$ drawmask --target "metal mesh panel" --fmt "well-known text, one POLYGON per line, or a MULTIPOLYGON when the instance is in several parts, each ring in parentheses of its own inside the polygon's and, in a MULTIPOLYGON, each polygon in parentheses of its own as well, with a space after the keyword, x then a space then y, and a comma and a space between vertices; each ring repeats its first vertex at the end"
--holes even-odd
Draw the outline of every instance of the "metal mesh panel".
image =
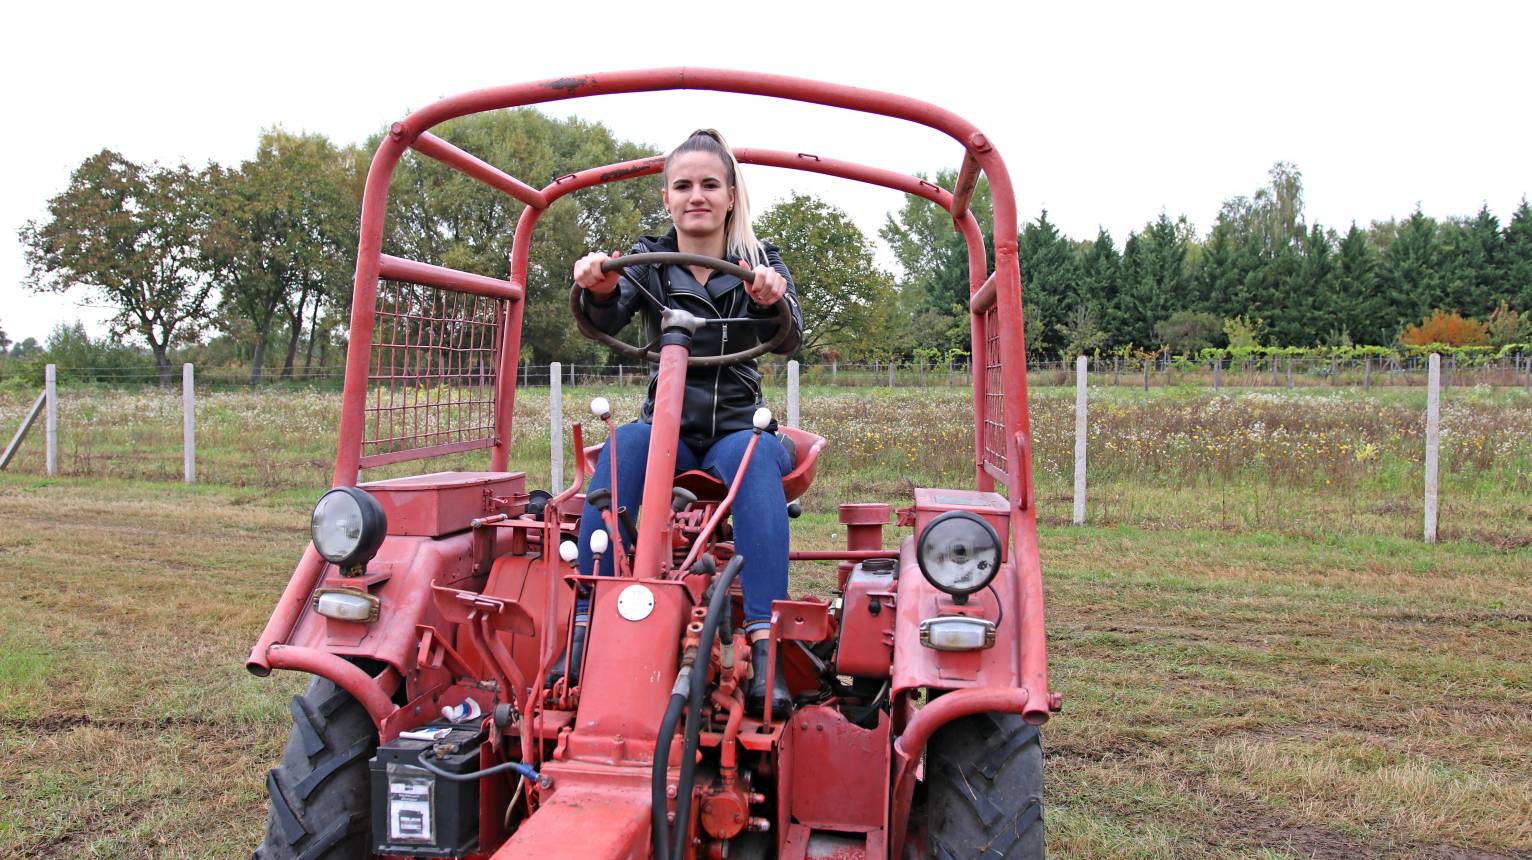
POLYGON ((983 462, 1004 473, 1008 473, 1006 451, 1004 403, 1004 378, 1001 367, 1000 321, 997 304, 991 306, 983 315, 983 331, 985 342, 985 392, 983 438, 983 462))
POLYGON ((494 437, 496 361, 504 301, 397 281, 380 281, 369 368, 369 402, 366 409, 362 465, 374 465, 491 446, 494 437))

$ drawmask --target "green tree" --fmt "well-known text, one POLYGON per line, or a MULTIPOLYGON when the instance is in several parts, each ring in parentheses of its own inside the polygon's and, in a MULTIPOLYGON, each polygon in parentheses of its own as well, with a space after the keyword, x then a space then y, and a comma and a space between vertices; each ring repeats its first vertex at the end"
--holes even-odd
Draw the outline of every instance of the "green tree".
MULTIPOLYGON (((902 291, 914 291, 925 308, 952 315, 954 308, 966 309, 970 288, 967 246, 962 234, 956 231, 950 213, 923 198, 907 196, 905 204, 897 213, 890 213, 879 234, 889 245, 903 273, 897 284, 902 291)), ((987 182, 981 178, 972 197, 970 209, 979 223, 986 244, 986 272, 993 268, 993 208, 991 191, 987 182)), ((958 172, 949 169, 938 172, 933 183, 945 188, 953 188, 958 172)))
POLYGON ((1532 312, 1532 207, 1524 197, 1504 231, 1504 250, 1502 283, 1505 296, 1512 306, 1524 312, 1532 312))
POLYGON ((1383 291, 1393 311, 1390 329, 1397 332, 1406 324, 1422 319, 1437 307, 1442 297, 1440 270, 1440 251, 1437 240, 1437 223, 1417 208, 1410 217, 1398 225, 1397 233, 1383 254, 1383 291))
POLYGON ((1194 355, 1201 350, 1215 346, 1222 340, 1223 321, 1213 314, 1186 310, 1173 312, 1168 318, 1155 324, 1155 336, 1157 341, 1169 347, 1176 355, 1194 355))
POLYGON ((206 255, 222 282, 220 311, 248 324, 253 347, 251 383, 259 382, 266 360, 267 349, 279 318, 287 327, 287 345, 282 366, 282 378, 291 378, 307 312, 310 316, 312 346, 321 309, 326 302, 342 303, 349 294, 357 240, 356 213, 360 202, 355 155, 339 149, 320 135, 295 135, 277 129, 263 132, 254 158, 243 163, 237 171, 214 171, 219 204, 205 243, 206 255))
POLYGON ((1037 331, 1037 338, 1027 337, 1028 351, 1035 354, 1055 353, 1065 345, 1055 335, 1061 322, 1067 314, 1065 308, 1075 303, 1080 290, 1081 270, 1071 244, 1048 219, 1046 208, 1037 220, 1024 225, 1018 243, 1018 258, 1022 279, 1025 302, 1038 317, 1035 321, 1030 316, 1026 319, 1030 330, 1037 331))
POLYGON ((1337 268, 1325 306, 1338 327, 1350 333, 1354 343, 1384 345, 1393 339, 1395 332, 1385 300, 1379 291, 1379 256, 1364 232, 1353 222, 1337 248, 1337 268))
POLYGON ((1438 303, 1443 306, 1460 310, 1463 314, 1482 319, 1488 317, 1504 294, 1505 240, 1498 220, 1484 205, 1473 219, 1453 219, 1441 225, 1441 287, 1443 294, 1438 303))
POLYGON ((1185 265, 1189 240, 1189 228, 1184 217, 1174 222, 1163 211, 1157 220, 1148 224, 1140 234, 1130 234, 1123 252, 1121 271, 1122 288, 1113 307, 1108 327, 1118 344, 1150 345, 1155 342, 1154 325, 1186 305, 1187 287, 1185 265))
POLYGON ((871 243, 844 211, 809 195, 795 193, 756 219, 756 234, 779 247, 784 261, 793 273, 804 317, 805 333, 799 350, 802 355, 815 355, 827 347, 845 353, 850 341, 866 332, 877 306, 893 300, 893 284, 891 276, 875 267, 871 243))
POLYGON ((1109 344, 1111 332, 1106 327, 1107 310, 1115 304, 1120 288, 1120 258, 1110 234, 1103 228, 1098 228, 1098 235, 1094 241, 1077 246, 1079 277, 1076 282, 1076 291, 1065 325, 1071 333, 1059 332, 1064 337, 1066 353, 1071 354, 1109 344), (1100 333, 1102 343, 1094 343, 1093 333, 1100 333))
POLYGON ((1056 330, 1063 341, 1062 353, 1067 358, 1091 354, 1107 345, 1109 335, 1100 325, 1094 305, 1084 304, 1076 304, 1069 313, 1065 322, 1057 325, 1056 330))
POLYGON ((1333 238, 1328 231, 1315 223, 1302 239, 1297 276, 1288 292, 1279 325, 1273 327, 1285 337, 1284 344, 1314 346, 1322 342, 1336 344, 1352 339, 1349 329, 1328 312, 1327 301, 1333 293, 1337 275, 1337 262, 1333 238))
POLYGON ((1202 247, 1202 252, 1190 278, 1195 307, 1224 318, 1247 310, 1241 300, 1245 274, 1239 265, 1241 258, 1234 227, 1227 219, 1220 217, 1215 223, 1202 247))
POLYGON ((137 334, 148 343, 162 382, 170 382, 169 349, 178 341, 194 338, 208 317, 212 281, 198 253, 210 209, 207 173, 183 165, 173 168, 138 165, 107 149, 86 159, 72 174, 68 187, 48 202, 49 219, 41 224, 31 220, 19 231, 29 272, 23 283, 32 291, 61 293, 84 287, 116 311, 110 325, 114 336, 137 334))

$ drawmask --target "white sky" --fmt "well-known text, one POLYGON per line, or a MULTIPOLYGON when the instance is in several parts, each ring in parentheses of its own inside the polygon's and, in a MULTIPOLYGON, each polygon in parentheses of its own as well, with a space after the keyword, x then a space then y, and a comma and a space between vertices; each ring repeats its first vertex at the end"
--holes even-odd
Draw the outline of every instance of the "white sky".
MULTIPOLYGON (((1337 227, 1407 214, 1418 204, 1431 216, 1469 215, 1485 203, 1504 221, 1532 188, 1532 124, 1527 69, 1532 4, 1513 2, 1056 3, 738 3, 335 3, 22 3, 7 13, 0 41, 0 77, 11 122, 0 162, 0 325, 13 339, 44 338, 57 321, 82 318, 99 333, 100 311, 78 305, 85 295, 32 296, 20 284, 25 271, 16 233, 26 220, 39 218, 81 160, 107 146, 136 161, 237 163, 252 154, 261 128, 278 125, 351 143, 439 97, 488 86, 606 70, 687 65, 762 70, 902 93, 944 106, 978 125, 1001 150, 1016 184, 1020 218, 1034 220, 1041 208, 1072 238, 1092 238, 1101 224, 1119 241, 1164 209, 1206 230, 1224 198, 1254 191, 1277 159, 1297 162, 1305 178, 1309 219, 1337 227)), ((743 96, 684 93, 577 100, 543 108, 604 122, 623 138, 669 146, 697 126, 717 126, 737 145, 813 152, 910 172, 958 165, 959 145, 921 126, 743 96)), ((870 236, 903 198, 891 191, 757 167, 748 175, 758 211, 796 187, 847 208, 870 236)))

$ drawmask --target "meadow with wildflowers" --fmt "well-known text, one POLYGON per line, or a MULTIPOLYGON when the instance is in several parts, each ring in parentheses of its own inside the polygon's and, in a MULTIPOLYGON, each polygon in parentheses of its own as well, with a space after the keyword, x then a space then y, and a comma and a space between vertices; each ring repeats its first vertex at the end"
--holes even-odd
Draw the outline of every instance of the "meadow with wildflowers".
MULTIPOLYGON (((1441 544, 1420 541, 1424 395, 1420 390, 1253 392, 1173 388, 1092 390, 1088 524, 1070 526, 1074 409, 1072 389, 1037 387, 1031 407, 1052 687, 1064 695, 1064 711, 1046 726, 1049 855, 1060 858, 1474 858, 1532 857, 1532 400, 1515 391, 1454 388, 1443 399, 1441 544)), ((265 774, 288 736, 288 700, 306 681, 294 672, 253 679, 242 663, 308 539, 308 510, 331 473, 339 395, 332 391, 209 392, 199 397, 199 485, 180 485, 180 398, 174 391, 66 388, 60 401, 61 478, 43 477, 41 426, 0 483, 0 755, 0 856, 226 857, 247 853, 266 825, 265 774)), ((837 546, 844 539, 835 506, 848 500, 907 504, 914 485, 971 485, 973 427, 968 393, 960 388, 894 389, 806 388, 802 424, 831 440, 792 536, 796 547, 837 546)), ((544 487, 549 473, 546 392, 532 388, 517 398, 513 466, 544 487)), ((609 395, 619 418, 637 415, 641 389, 566 391, 565 416, 582 416, 586 397, 609 395)), ((829 596, 834 565, 797 565, 793 590, 829 596)), ((376 475, 484 466, 483 453, 387 467, 376 475)), ((30 399, 1 394, 0 429, 13 429, 30 399)))

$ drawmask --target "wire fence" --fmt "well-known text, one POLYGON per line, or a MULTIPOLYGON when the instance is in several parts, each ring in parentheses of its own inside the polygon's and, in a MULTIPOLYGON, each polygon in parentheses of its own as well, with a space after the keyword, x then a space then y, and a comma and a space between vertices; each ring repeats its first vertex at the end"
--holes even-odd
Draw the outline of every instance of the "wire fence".
MULTIPOLYGON (((1202 361, 1159 355, 1150 357, 1088 356, 1089 385, 1143 388, 1188 387, 1212 388, 1425 387, 1427 380, 1426 357, 1380 357, 1347 359, 1307 356, 1272 356, 1202 361)), ((945 364, 904 361, 804 363, 800 372, 803 386, 894 387, 971 386, 971 369, 964 361, 945 364)), ((344 383, 344 365, 299 369, 288 375, 267 371, 253 381, 250 367, 196 366, 197 390, 227 390, 287 386, 340 390, 344 383)), ((1532 355, 1517 354, 1468 360, 1444 355, 1441 361, 1442 387, 1484 386, 1532 391, 1532 355)), ((648 386, 651 366, 601 364, 559 363, 561 384, 573 386, 648 386)), ((163 380, 154 368, 59 367, 58 383, 134 387, 160 384, 163 380)), ((1075 360, 1028 359, 1029 387, 1063 387, 1075 385, 1075 360)), ((41 388, 41 369, 0 365, 0 385, 16 388, 41 388)), ((523 363, 516 370, 517 385, 530 388, 549 387, 551 371, 548 364, 523 363)), ((770 360, 759 364, 764 385, 786 385, 786 361, 770 360)), ((402 386, 436 384, 424 375, 412 381, 406 373, 397 380, 402 386)), ((163 384, 180 385, 179 364, 163 384)))

